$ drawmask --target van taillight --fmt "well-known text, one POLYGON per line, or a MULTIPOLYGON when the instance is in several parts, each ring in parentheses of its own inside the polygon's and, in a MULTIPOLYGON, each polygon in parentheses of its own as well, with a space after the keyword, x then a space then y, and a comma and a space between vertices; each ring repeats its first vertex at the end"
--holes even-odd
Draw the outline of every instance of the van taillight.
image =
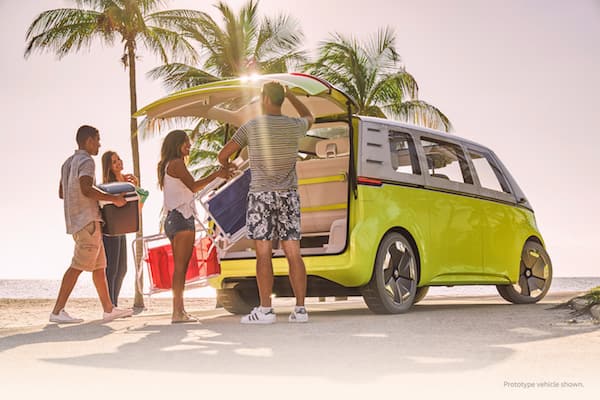
POLYGON ((359 185, 360 184, 361 184, 373 186, 381 186, 383 181, 376 179, 364 177, 358 177, 357 181, 359 185))

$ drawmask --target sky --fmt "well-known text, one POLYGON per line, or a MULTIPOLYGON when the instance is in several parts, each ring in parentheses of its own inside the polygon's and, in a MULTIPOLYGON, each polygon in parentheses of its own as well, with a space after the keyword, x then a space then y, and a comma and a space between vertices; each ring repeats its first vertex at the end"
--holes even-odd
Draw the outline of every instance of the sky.
MULTIPOLYGON (((599 169, 595 167, 600 146, 599 112, 600 108, 600 0, 495 0, 481 1, 459 0, 371 0, 367 2, 355 0, 260 0, 259 12, 270 17, 283 13, 296 17, 305 34, 304 48, 313 54, 319 42, 334 32, 365 39, 385 25, 394 28, 397 38, 397 47, 407 71, 414 75, 420 87, 420 98, 440 108, 453 122, 454 133, 492 148, 514 176, 532 204, 554 266, 555 277, 600 276, 600 263, 593 257, 600 242, 600 212, 597 205, 600 194, 599 169)), ((75 132, 81 124, 90 124, 100 129, 102 152, 112 148, 124 159, 125 171, 133 171, 129 138, 129 101, 127 74, 120 63, 122 48, 118 42, 114 47, 93 46, 92 50, 72 54, 59 60, 51 53, 35 54, 24 60, 26 29, 41 11, 70 6, 75 2, 63 0, 0 0, 0 47, 3 53, 0 65, 0 109, 3 125, 0 135, 0 158, 5 166, 1 173, 2 191, 0 198, 0 248, 2 256, 0 279, 60 279, 71 261, 73 241, 65 232, 62 201, 57 196, 61 164, 75 150, 75 132)), ((162 194, 157 188, 155 174, 161 136, 140 141, 142 186, 151 192, 143 211, 145 235, 157 233, 162 194)), ((140 47, 138 65, 138 108, 168 94, 159 82, 148 80, 144 74, 160 62, 140 47)), ((167 0, 167 8, 196 8, 216 15, 212 2, 195 0, 167 0)), ((244 1, 231 0, 227 3, 237 10, 244 1)), ((97 175, 100 179, 100 157, 96 157, 97 175)))

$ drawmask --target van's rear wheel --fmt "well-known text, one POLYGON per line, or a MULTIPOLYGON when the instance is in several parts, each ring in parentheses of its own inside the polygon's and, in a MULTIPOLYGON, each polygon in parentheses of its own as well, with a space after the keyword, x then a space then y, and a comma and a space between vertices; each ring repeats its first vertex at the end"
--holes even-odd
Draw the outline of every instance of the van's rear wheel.
POLYGON ((385 236, 379 246, 371 279, 369 283, 361 289, 365 301, 370 310, 379 314, 393 314, 407 312, 414 302, 417 291, 418 275, 418 265, 414 250, 411 244, 403 234, 396 232, 391 232, 385 236))
POLYGON ((535 303, 542 299, 546 294, 550 287, 552 279, 552 266, 550 258, 543 246, 537 242, 529 240, 525 244, 521 254, 519 278, 517 283, 513 285, 497 285, 497 289, 500 295, 506 300, 515 304, 528 304, 535 303))
POLYGON ((251 312, 254 307, 258 306, 259 302, 259 297, 257 292, 249 289, 243 290, 236 288, 229 288, 225 289, 217 289, 217 304, 221 304, 225 310, 233 314, 247 314, 251 312))

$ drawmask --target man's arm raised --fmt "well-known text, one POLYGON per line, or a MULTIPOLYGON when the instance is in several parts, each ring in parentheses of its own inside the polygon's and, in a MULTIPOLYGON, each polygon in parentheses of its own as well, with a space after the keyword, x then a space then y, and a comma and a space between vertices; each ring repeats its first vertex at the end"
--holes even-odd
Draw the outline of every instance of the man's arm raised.
POLYGON ((285 87, 285 96, 299 113, 300 117, 307 119, 308 123, 308 130, 314 122, 314 117, 310 111, 292 92, 288 87, 285 87))

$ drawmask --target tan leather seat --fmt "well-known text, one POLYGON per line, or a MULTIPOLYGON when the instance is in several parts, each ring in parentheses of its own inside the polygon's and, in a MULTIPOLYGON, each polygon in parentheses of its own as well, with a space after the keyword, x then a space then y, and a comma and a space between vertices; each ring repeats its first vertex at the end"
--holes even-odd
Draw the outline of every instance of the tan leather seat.
POLYGON ((349 146, 347 137, 318 141, 316 147, 316 153, 321 158, 298 162, 296 166, 299 185, 298 189, 300 197, 302 211, 301 218, 301 230, 303 234, 329 234, 333 221, 346 218, 347 206, 348 181, 347 177, 349 162, 349 146))

